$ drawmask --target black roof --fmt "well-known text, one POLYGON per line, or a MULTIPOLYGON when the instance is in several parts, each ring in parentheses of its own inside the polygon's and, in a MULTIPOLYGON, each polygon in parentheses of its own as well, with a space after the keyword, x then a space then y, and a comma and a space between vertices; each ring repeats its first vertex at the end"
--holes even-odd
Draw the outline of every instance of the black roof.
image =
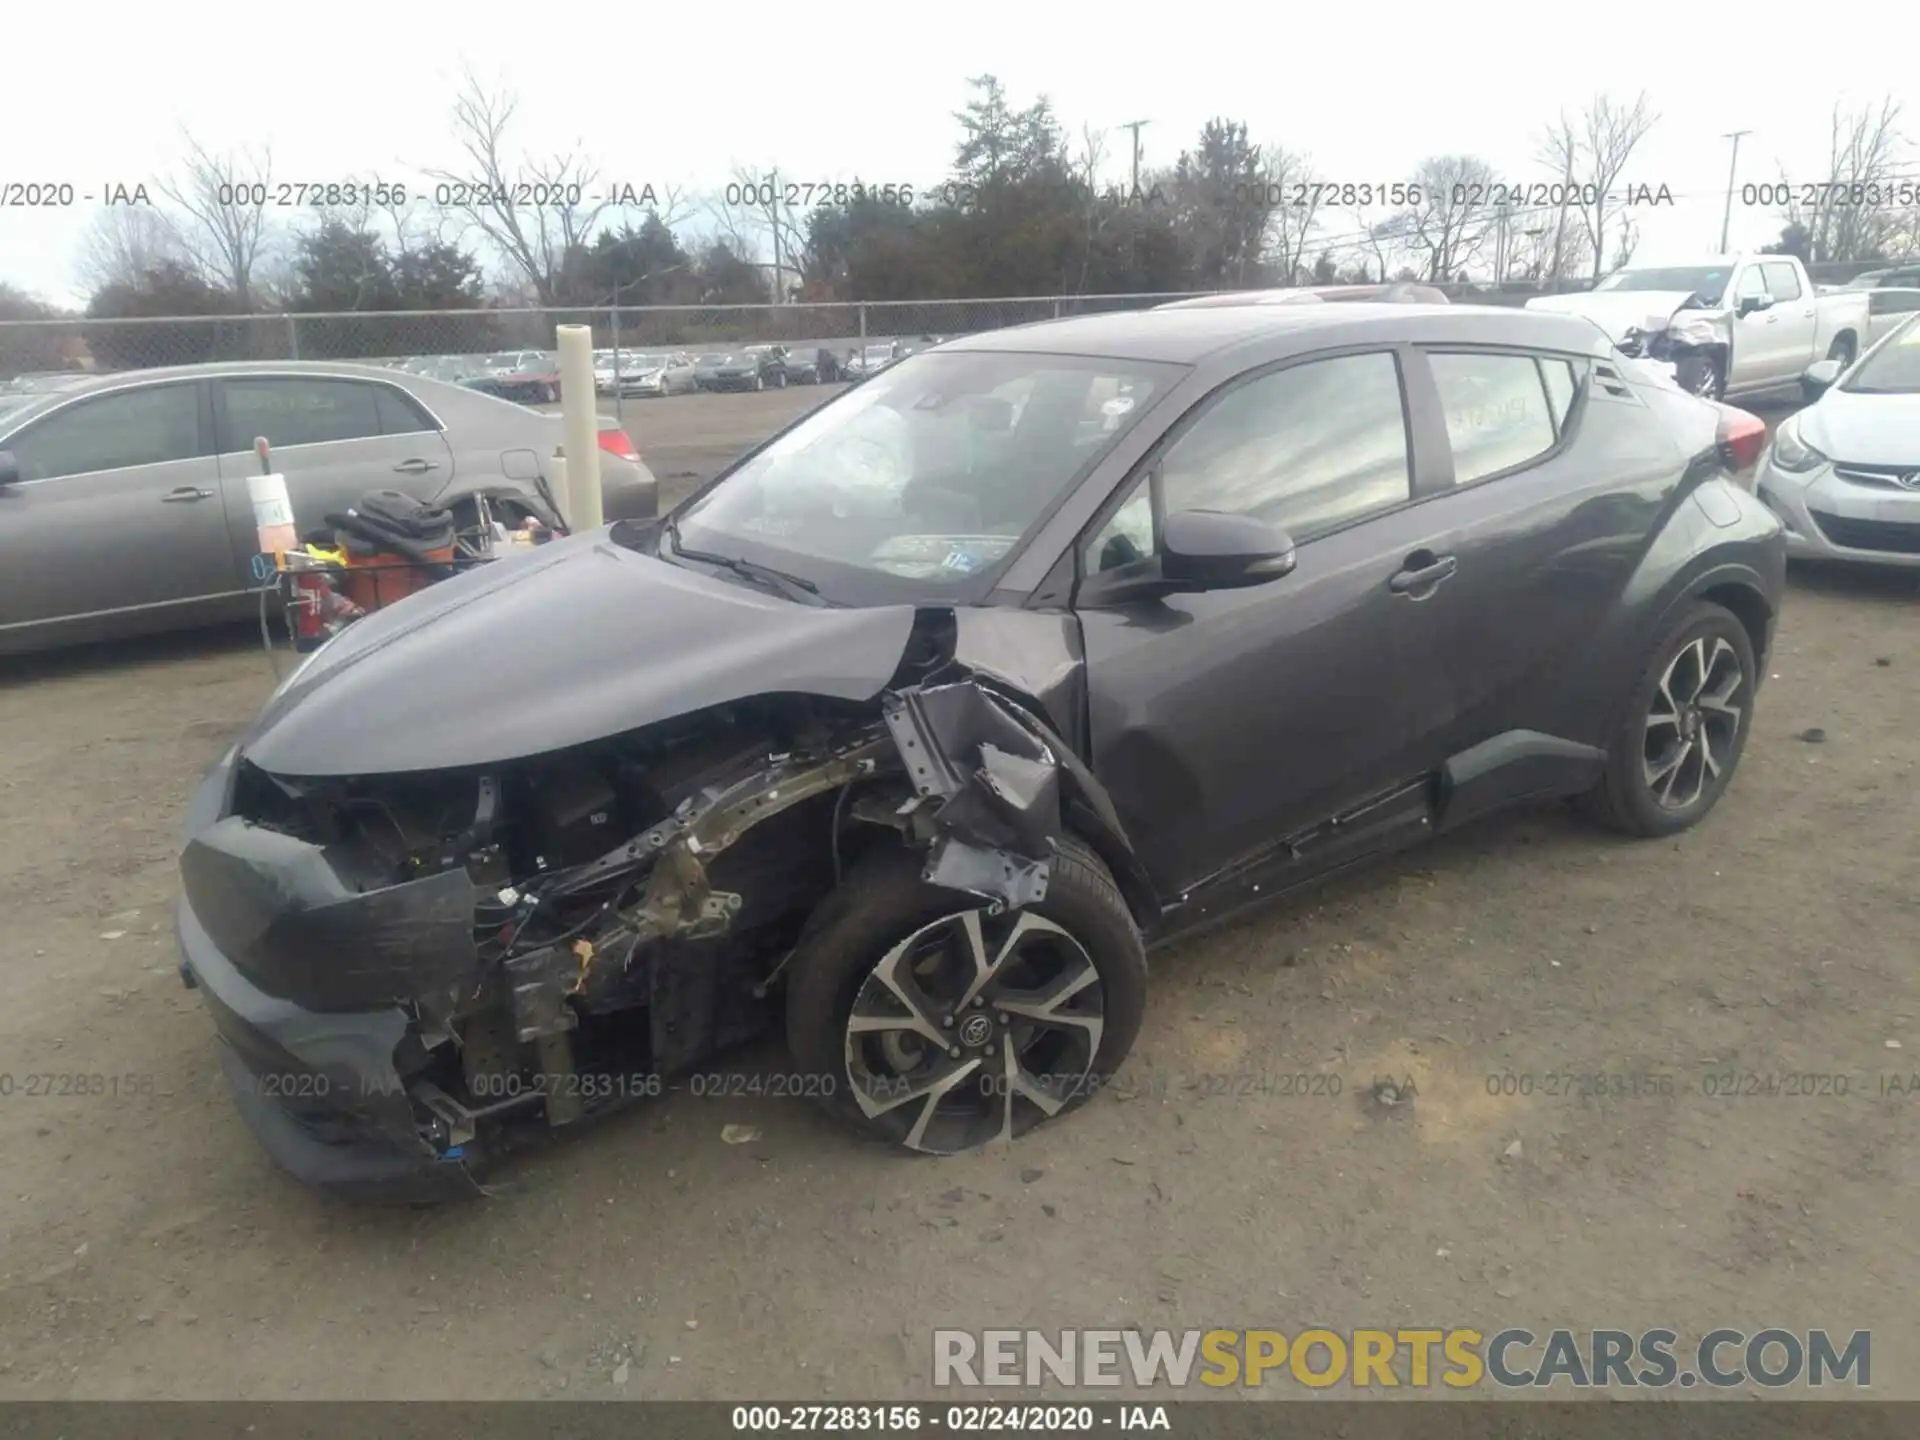
POLYGON ((1522 345, 1531 348, 1603 354, 1611 348, 1603 333, 1591 322, 1578 316, 1495 306, 1428 306, 1399 303, 1349 303, 1334 305, 1248 305, 1116 312, 1040 322, 956 338, 939 347, 944 352, 992 351, 1076 355, 1192 365, 1237 349, 1262 349, 1282 353, 1388 340, 1522 345))

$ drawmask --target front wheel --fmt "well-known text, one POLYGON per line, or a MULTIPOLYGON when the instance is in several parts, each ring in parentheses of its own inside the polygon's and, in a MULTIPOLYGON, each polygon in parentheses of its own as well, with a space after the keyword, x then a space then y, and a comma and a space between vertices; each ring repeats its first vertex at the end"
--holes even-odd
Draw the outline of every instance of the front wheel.
POLYGON ((1119 1069, 1137 1036, 1145 1005, 1146 963, 1141 938, 1109 871, 1093 852, 1068 837, 1053 860, 1046 897, 1033 906, 1010 912, 922 880, 920 854, 889 848, 861 863, 823 904, 789 964, 788 1039, 796 1064, 830 1114, 865 1135, 920 1153, 951 1154, 1010 1139, 1083 1103, 1119 1069))
POLYGON ((1717 355, 1710 353, 1685 356, 1676 367, 1677 382, 1689 393, 1700 398, 1718 401, 1724 396, 1726 379, 1724 361, 1717 355))
POLYGON ((1741 621, 1722 606, 1701 600, 1688 608, 1657 643, 1637 685, 1625 726, 1611 749, 1602 778, 1581 802, 1592 818, 1613 829, 1643 837, 1667 836, 1692 827, 1710 811, 1731 780, 1748 735, 1758 672, 1751 641, 1741 621))

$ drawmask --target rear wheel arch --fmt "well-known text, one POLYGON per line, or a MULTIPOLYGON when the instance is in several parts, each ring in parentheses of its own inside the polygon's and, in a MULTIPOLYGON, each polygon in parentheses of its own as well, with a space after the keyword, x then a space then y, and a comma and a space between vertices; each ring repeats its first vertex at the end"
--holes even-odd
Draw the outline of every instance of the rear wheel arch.
MULTIPOLYGON (((1775 611, 1757 585, 1741 580, 1723 580, 1692 592, 1686 603, 1693 599, 1709 601, 1731 612, 1741 623, 1747 635, 1758 665, 1763 673, 1767 661, 1775 611)), ((1756 676, 1756 687, 1761 678, 1756 676)))

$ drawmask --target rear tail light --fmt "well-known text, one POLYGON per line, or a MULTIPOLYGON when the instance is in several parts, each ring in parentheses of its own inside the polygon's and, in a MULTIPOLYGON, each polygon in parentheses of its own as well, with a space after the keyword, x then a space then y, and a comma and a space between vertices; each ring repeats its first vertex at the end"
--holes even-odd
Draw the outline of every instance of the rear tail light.
POLYGON ((1738 476, 1752 471, 1767 443, 1767 431, 1764 421, 1751 413, 1722 404, 1716 440, 1720 455, 1728 470, 1738 476))
POLYGON ((634 443, 624 430, 617 427, 601 429, 598 433, 599 448, 622 459, 631 463, 638 463, 640 458, 634 443))

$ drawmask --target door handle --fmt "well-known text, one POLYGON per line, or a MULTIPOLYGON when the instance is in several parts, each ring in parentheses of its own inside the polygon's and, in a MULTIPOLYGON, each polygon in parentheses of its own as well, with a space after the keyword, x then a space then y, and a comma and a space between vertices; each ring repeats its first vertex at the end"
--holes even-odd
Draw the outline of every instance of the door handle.
POLYGON ((1402 569, 1392 576, 1388 586, 1393 593, 1418 599, 1457 571, 1457 558, 1451 555, 1436 557, 1429 552, 1420 551, 1409 556, 1402 569))
POLYGON ((211 489, 188 486, 175 488, 161 497, 162 503, 182 503, 195 502, 213 497, 215 492, 211 489))
POLYGON ((400 462, 391 468, 396 473, 421 474, 438 468, 436 463, 416 458, 400 462))

